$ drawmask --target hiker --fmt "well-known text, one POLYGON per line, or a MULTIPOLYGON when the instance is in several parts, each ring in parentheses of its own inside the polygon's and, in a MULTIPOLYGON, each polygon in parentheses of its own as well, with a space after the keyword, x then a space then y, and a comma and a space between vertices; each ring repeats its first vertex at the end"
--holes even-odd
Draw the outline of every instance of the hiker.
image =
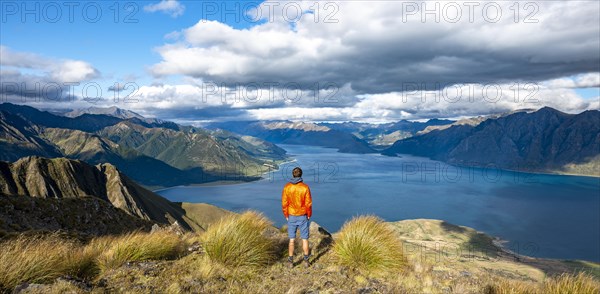
POLYGON ((284 187, 282 194, 282 207, 283 213, 288 223, 289 249, 288 264, 291 269, 293 266, 294 244, 297 229, 300 229, 300 235, 302 239, 303 255, 304 263, 305 267, 309 267, 309 245, 308 241, 309 237, 309 224, 312 213, 312 199, 309 187, 303 182, 302 175, 302 169, 296 166, 291 173, 293 177, 284 187))

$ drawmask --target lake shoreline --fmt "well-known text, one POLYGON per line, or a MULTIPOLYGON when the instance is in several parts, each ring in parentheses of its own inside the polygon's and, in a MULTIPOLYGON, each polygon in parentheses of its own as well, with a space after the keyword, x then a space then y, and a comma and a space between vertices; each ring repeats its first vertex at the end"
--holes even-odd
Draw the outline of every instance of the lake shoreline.
POLYGON ((368 155, 339 153, 329 148, 311 146, 282 145, 296 161, 280 165, 279 172, 271 172, 258 181, 244 182, 216 182, 182 188, 163 189, 159 194, 172 201, 209 203, 232 211, 256 210, 264 213, 278 225, 282 225, 280 201, 281 190, 287 181, 287 170, 296 164, 305 168, 305 181, 310 185, 315 205, 314 220, 331 231, 339 231, 344 222, 357 215, 374 214, 388 221, 411 219, 442 219, 450 223, 459 224, 511 242, 505 247, 517 253, 544 258, 600 260, 596 247, 598 243, 597 232, 600 228, 598 190, 599 184, 596 178, 573 176, 522 173, 513 171, 492 171, 475 168, 459 171, 441 162, 415 156, 391 157, 378 154, 368 155), (419 173, 404 169, 404 165, 416 166, 425 172, 419 173), (528 244, 537 244, 533 253, 533 247, 522 248, 528 244), (430 169, 423 169, 422 164, 430 169))
MULTIPOLYGON (((244 184, 260 181, 269 178, 264 176, 275 172, 280 171, 280 168, 274 170, 266 172, 262 174, 256 179, 246 181, 238 180, 219 180, 212 182, 184 185, 180 185, 165 187, 161 187, 157 189, 148 189, 155 193, 175 188, 196 187, 211 187, 226 186, 244 184)), ((295 162, 298 160, 293 159, 279 163, 278 162, 278 166, 295 162)))
MULTIPOLYGON (((205 187, 226 186, 250 183, 260 181, 266 179, 265 175, 270 173, 279 171, 280 167, 278 169, 261 174, 261 176, 254 179, 245 181, 239 180, 219 180, 212 182, 194 184, 163 187, 156 189, 149 189, 154 193, 174 188, 189 187, 205 187)), ((600 175, 595 175, 559 172, 543 172, 525 171, 503 168, 492 168, 496 170, 536 176, 537 175, 562 176, 578 177, 593 178, 600 179, 600 175)), ((436 162, 438 162, 461 168, 473 168, 484 169, 487 168, 483 166, 461 165, 446 162, 432 159, 427 157, 417 156, 409 154, 399 154, 395 156, 390 156, 377 153, 371 153, 371 155, 378 155, 392 157, 402 158, 403 156, 407 156, 427 159, 436 162)), ((278 166, 295 162, 297 162, 296 158, 291 160, 285 161, 278 163, 278 166)), ((328 149, 335 149, 335 148, 307 145, 294 145, 291 146, 299 146, 316 147, 328 149)), ((359 155, 370 155, 368 154, 356 154, 359 155)), ((279 145, 282 149, 281 145, 286 145, 284 144, 279 145)), ((342 152, 336 151, 336 152, 340 153, 342 152)))

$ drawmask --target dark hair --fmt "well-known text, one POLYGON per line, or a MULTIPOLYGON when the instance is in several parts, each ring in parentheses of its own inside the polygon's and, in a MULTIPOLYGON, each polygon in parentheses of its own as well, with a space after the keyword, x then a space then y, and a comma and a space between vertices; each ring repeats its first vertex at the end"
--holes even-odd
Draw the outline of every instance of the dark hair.
POLYGON ((292 172, 293 177, 296 178, 302 177, 302 169, 299 167, 295 167, 292 172))

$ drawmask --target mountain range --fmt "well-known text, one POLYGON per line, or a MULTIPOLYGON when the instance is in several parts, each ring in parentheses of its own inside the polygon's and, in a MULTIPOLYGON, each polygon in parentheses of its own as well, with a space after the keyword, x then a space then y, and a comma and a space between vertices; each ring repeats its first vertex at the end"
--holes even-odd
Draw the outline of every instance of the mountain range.
POLYGON ((0 160, 15 161, 24 156, 62 157, 82 160, 91 164, 112 163, 141 184, 154 187, 193 184, 225 179, 242 180, 256 179, 268 169, 265 165, 276 167, 278 163, 286 158, 285 151, 273 144, 259 139, 221 131, 217 132, 188 126, 181 126, 171 122, 156 120, 148 120, 135 117, 125 119, 108 115, 85 113, 73 118, 56 115, 30 107, 5 103, 0 105, 0 147, 4 150, 0 154, 0 160))
POLYGON ((429 132, 395 142, 392 146, 382 152, 386 155, 409 154, 427 157, 453 164, 471 166, 493 166, 497 168, 531 172, 561 173, 600 176, 600 111, 591 110, 576 114, 567 114, 548 107, 532 112, 520 112, 484 120, 478 124, 465 124, 455 125, 445 129, 433 130, 429 132))
POLYGON ((231 122, 215 122, 206 126, 210 129, 218 129, 227 130, 236 133, 260 138, 276 144, 285 144, 308 145, 336 148, 339 152, 350 153, 372 153, 376 152, 367 142, 358 138, 352 134, 345 132, 332 129, 326 126, 321 126, 314 123, 283 121, 233 121, 231 122))
POLYGON ((517 110, 508 112, 481 116, 472 117, 460 119, 456 121, 449 124, 429 125, 424 129, 417 132, 416 135, 424 134, 434 130, 443 130, 451 127, 457 125, 468 125, 475 126, 488 119, 495 119, 512 114, 520 112, 533 112, 536 110, 530 109, 521 109, 517 110))
POLYGON ((87 107, 89 108, 71 110, 63 112, 58 112, 57 114, 68 117, 74 118, 85 114, 106 115, 124 119, 136 118, 142 120, 147 119, 139 114, 133 111, 119 108, 115 106, 109 107, 87 107))
POLYGON ((206 125, 210 129, 222 129, 237 133, 258 137, 276 144, 287 144, 310 145, 336 148, 339 152, 350 153, 374 153, 378 150, 392 145, 395 141, 412 136, 430 126, 448 125, 454 122, 449 120, 432 119, 426 122, 414 122, 403 120, 397 122, 380 124, 354 122, 328 123, 323 122, 319 123, 283 121, 246 121, 216 122, 206 125))
POLYGON ((384 148, 391 145, 398 140, 414 136, 419 132, 429 127, 446 126, 455 122, 451 120, 441 119, 431 119, 425 122, 402 120, 395 122, 378 124, 370 123, 351 122, 335 123, 319 123, 320 126, 325 126, 331 129, 350 133, 361 139, 366 141, 375 148, 384 148))

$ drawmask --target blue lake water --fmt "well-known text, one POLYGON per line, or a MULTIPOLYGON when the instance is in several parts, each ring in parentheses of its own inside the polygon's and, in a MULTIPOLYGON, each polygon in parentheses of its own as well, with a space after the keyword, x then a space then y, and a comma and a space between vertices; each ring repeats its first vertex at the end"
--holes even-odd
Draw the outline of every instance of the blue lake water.
POLYGON ((172 201, 208 203, 234 211, 254 209, 262 212, 280 227, 285 221, 281 212, 281 191, 295 165, 304 169, 304 180, 311 188, 313 199, 313 220, 332 231, 338 231, 344 222, 357 215, 374 214, 388 221, 423 218, 444 220, 454 224, 467 226, 508 241, 507 248, 522 254, 541 257, 600 261, 600 178, 532 174, 493 169, 457 167, 424 158, 408 156, 390 157, 374 154, 363 155, 338 153, 333 149, 309 146, 281 145, 296 161, 281 166, 280 170, 266 174, 263 180, 235 185, 174 187, 157 192, 172 201))

